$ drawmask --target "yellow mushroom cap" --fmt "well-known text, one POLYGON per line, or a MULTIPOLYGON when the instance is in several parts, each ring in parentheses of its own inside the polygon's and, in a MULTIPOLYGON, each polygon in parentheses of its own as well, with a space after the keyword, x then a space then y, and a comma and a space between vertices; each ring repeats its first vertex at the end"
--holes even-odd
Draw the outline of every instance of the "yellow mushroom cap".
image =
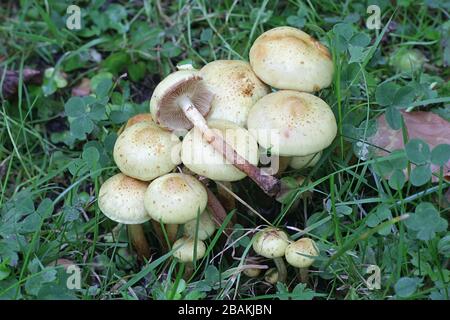
POLYGON ((257 137, 258 143, 266 149, 270 148, 272 153, 281 156, 304 156, 316 153, 324 149, 330 145, 335 137, 337 132, 337 126, 335 117, 331 109, 328 104, 318 97, 308 93, 300 92, 289 90, 282 90, 277 92, 266 95, 257 102, 250 111, 248 119, 248 129, 251 134, 257 137))
POLYGON ((236 60, 218 60, 206 64, 200 71, 201 76, 209 89, 214 95, 211 105, 211 109, 208 115, 207 119, 222 120, 227 120, 233 122, 242 127, 246 126, 248 113, 251 107, 262 97, 270 92, 270 88, 260 80, 256 76, 248 62, 236 60))
POLYGON ((165 130, 150 122, 139 122, 124 130, 119 136, 115 144, 113 154, 115 162, 122 173, 140 180, 149 181, 157 177, 172 171, 180 161, 179 155, 181 144, 177 136, 170 132, 165 130))
POLYGON ((245 268, 243 271, 244 275, 251 278, 255 278, 259 276, 261 272, 261 269, 259 268, 245 268))
MULTIPOLYGON (((183 163, 189 170, 213 180, 222 181, 236 181, 245 178, 245 174, 228 161, 205 140, 198 129, 194 128, 183 139, 181 151, 181 158, 183 163)), ((221 120, 212 120, 208 122, 208 126, 218 134, 220 134, 230 146, 234 148, 238 154, 246 159, 252 164, 258 165, 258 146, 255 138, 245 129, 229 121, 221 120)))
POLYGON ((154 121, 159 125, 170 130, 183 129, 187 130, 194 127, 181 109, 177 104, 178 99, 182 97, 188 97, 193 103, 197 109, 203 116, 207 115, 210 109, 210 104, 213 98, 212 94, 206 87, 202 79, 198 70, 191 70, 180 70, 170 74, 158 84, 154 91, 150 101, 150 111, 154 121))
POLYGON ((322 154, 322 152, 317 153, 305 156, 300 156, 292 157, 289 166, 293 168, 294 169, 300 169, 309 167, 313 167, 319 161, 322 154))
POLYGON ((279 278, 279 273, 277 268, 271 268, 267 270, 264 275, 264 280, 269 283, 273 285, 277 283, 279 278))
POLYGON ((173 245, 174 251, 173 256, 182 262, 194 262, 194 252, 196 260, 201 259, 205 255, 206 251, 206 247, 203 241, 199 240, 195 243, 194 239, 184 237, 177 240, 173 245), (196 247, 196 252, 194 251, 196 247))
POLYGON ((157 221, 168 224, 183 224, 197 217, 198 212, 203 212, 207 204, 207 193, 204 185, 192 176, 186 174, 176 173, 171 173, 160 177, 151 182, 145 193, 144 200, 144 204, 147 211, 151 218, 157 221))
POLYGON ((312 239, 308 238, 302 238, 292 243, 286 248, 285 255, 287 262, 291 265, 298 268, 307 268, 312 265, 314 261, 314 257, 319 256, 319 251, 315 243, 312 239))
POLYGON ((124 129, 126 129, 137 123, 143 122, 147 122, 154 123, 153 120, 153 119, 150 113, 143 113, 135 115, 128 119, 124 129))
POLYGON ((197 221, 198 223, 198 227, 197 238, 200 240, 205 240, 209 238, 209 237, 213 235, 216 229, 216 225, 207 209, 200 216, 198 220, 196 218, 185 223, 184 226, 184 235, 191 238, 195 238, 195 235, 197 227, 197 221))
POLYGON ((265 32, 258 37, 251 48, 249 54, 250 63, 254 71, 259 78, 266 83, 278 89, 287 89, 308 92, 313 92, 329 86, 331 83, 333 75, 333 62, 328 49, 318 41, 306 33, 298 29, 290 27, 278 27, 265 32))
POLYGON ((269 227, 260 231, 255 235, 255 239, 253 242, 253 248, 256 253, 267 258, 274 258, 283 257, 285 250, 289 243, 289 239, 286 233, 280 229, 272 227, 269 227))
POLYGON ((101 211, 110 219, 123 224, 141 224, 151 219, 144 207, 144 195, 149 183, 134 179, 123 174, 119 173, 106 180, 100 188, 98 199, 98 204, 101 211))

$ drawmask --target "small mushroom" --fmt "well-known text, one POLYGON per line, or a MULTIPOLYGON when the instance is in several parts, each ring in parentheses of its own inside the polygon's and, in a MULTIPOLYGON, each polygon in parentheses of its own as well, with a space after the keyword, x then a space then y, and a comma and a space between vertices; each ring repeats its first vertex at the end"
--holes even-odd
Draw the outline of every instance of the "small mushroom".
POLYGON ((182 144, 174 134, 160 128, 154 123, 143 121, 135 124, 124 130, 119 136, 115 144, 113 154, 115 162, 121 172, 131 177, 145 181, 150 181, 173 170, 180 162, 179 153, 182 144))
POLYGON ((141 224, 151 219, 144 207, 144 195, 149 183, 134 179, 123 174, 119 173, 106 180, 100 188, 98 199, 98 204, 101 211, 109 218, 114 221, 128 225, 129 236, 132 244, 140 258, 145 257, 147 260, 150 256, 150 249, 141 224))
POLYGON ((264 275, 264 280, 269 283, 273 285, 275 285, 279 280, 279 272, 277 268, 271 268, 267 270, 264 275))
POLYGON ((205 240, 212 236, 216 229, 216 225, 207 209, 199 217, 199 219, 194 219, 189 221, 184 224, 184 235, 193 239, 195 238, 197 232, 197 240, 205 240), (197 229, 197 224, 198 226, 198 232, 197 229))
MULTIPOLYGON (((236 181, 245 178, 246 174, 234 166, 228 161, 209 144, 203 139, 203 135, 197 128, 193 128, 184 138, 182 143, 181 154, 182 163, 190 170, 195 173, 217 181, 236 181)), ((218 136, 222 137, 226 142, 230 146, 250 163, 254 165, 258 164, 258 146, 255 138, 249 134, 247 130, 229 121, 219 120, 212 120, 207 122, 210 129, 218 136)))
POLYGON ((170 173, 153 180, 148 187, 144 196, 144 205, 150 217, 155 220, 166 225, 167 230, 171 232, 168 234, 169 242, 172 242, 175 238, 179 224, 184 224, 191 220, 196 219, 197 215, 205 210, 207 203, 207 193, 203 184, 192 176, 180 173, 170 173))
POLYGON ((243 270, 243 274, 250 278, 255 278, 259 276, 261 272, 261 269, 259 268, 246 268, 243 270))
POLYGON ((314 263, 315 257, 319 256, 319 250, 317 246, 313 240, 309 238, 302 238, 288 245, 285 251, 285 256, 288 263, 293 266, 300 269, 300 277, 302 282, 306 283, 308 275, 308 268, 314 263))
POLYGON ((176 241, 173 245, 174 250, 173 253, 173 257, 184 263, 185 268, 184 273, 184 278, 187 279, 192 275, 193 271, 193 262, 202 258, 203 258, 206 252, 206 246, 203 241, 199 240, 195 241, 194 239, 183 237, 176 241))
POLYGON ((258 101, 250 111, 248 119, 248 128, 250 133, 256 136, 258 143, 263 147, 271 150, 272 154, 283 156, 305 156, 317 153, 330 145, 336 136, 337 130, 337 126, 335 117, 330 107, 320 98, 308 93, 300 92, 289 90, 282 90, 277 92, 267 95, 258 101))
POLYGON ((253 243, 253 248, 256 253, 269 259, 273 259, 278 271, 279 275, 279 281, 284 282, 286 278, 287 273, 285 264, 283 258, 285 250, 289 243, 289 239, 287 234, 280 229, 272 227, 268 227, 258 232, 255 236, 253 243))
POLYGON ((250 64, 258 77, 267 84, 278 89, 288 89, 306 92, 313 92, 329 86, 332 80, 334 68, 332 58, 327 48, 318 41, 306 33, 298 29, 290 27, 278 27, 262 33, 255 41, 250 50, 249 55, 250 64))
POLYGON ((200 74, 209 89, 214 95, 211 105, 211 109, 207 118, 209 120, 228 120, 242 127, 246 126, 248 113, 251 107, 262 97, 270 92, 270 88, 260 80, 258 78, 253 71, 249 63, 245 61, 233 60, 217 60, 207 64, 200 70, 200 74))
POLYGON ((227 160, 250 177, 269 195, 276 195, 280 188, 280 184, 279 180, 272 176, 268 175, 259 168, 249 162, 224 141, 222 137, 208 127, 205 118, 210 109, 210 105, 213 99, 213 94, 208 90, 207 86, 202 79, 198 71, 194 70, 183 70, 172 73, 161 82, 158 85, 155 89, 150 102, 150 108, 153 118, 159 125, 172 130, 189 130, 194 126, 203 134, 203 138, 227 160))
POLYGON ((301 169, 315 166, 320 159, 322 153, 321 151, 310 155, 293 157, 292 156, 289 166, 294 169, 301 169))

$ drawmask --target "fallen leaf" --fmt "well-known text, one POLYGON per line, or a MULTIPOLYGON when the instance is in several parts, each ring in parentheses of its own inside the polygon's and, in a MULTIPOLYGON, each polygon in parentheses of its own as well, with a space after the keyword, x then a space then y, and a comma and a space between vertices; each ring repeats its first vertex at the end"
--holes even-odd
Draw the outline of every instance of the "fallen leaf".
MULTIPOLYGON (((4 76, 2 88, 2 93, 5 98, 9 98, 16 93, 18 89, 19 79, 19 72, 10 70, 7 70, 6 73, 2 67, 0 70, 0 80, 4 76)), ((40 84, 42 81, 42 73, 37 70, 29 68, 24 68, 22 73, 23 81, 26 85, 27 83, 40 84)))
POLYGON ((78 97, 88 96, 91 92, 91 84, 90 79, 86 78, 83 78, 80 84, 72 89, 72 96, 80 96, 78 97))
MULTIPOLYGON (((420 139, 426 142, 431 149, 440 144, 450 144, 450 123, 436 114, 431 112, 425 112, 421 111, 413 112, 407 112, 401 111, 409 139, 420 139)), ((404 147, 402 130, 395 130, 391 129, 386 121, 384 113, 377 120, 377 132, 369 139, 372 144, 377 147, 375 153, 379 156, 384 156, 395 150, 403 149, 404 147)), ((450 159, 444 167, 444 177, 450 178, 450 159)), ((432 172, 439 173, 439 166, 431 164, 431 168, 432 172)), ((433 182, 437 182, 438 178, 433 176, 433 182)))

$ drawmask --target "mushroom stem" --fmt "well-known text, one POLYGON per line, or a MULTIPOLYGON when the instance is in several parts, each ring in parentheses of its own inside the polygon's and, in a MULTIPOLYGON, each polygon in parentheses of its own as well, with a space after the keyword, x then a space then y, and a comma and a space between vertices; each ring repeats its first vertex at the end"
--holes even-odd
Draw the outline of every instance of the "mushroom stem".
POLYGON ((287 271, 286 266, 282 257, 278 257, 273 259, 276 267, 278 271, 278 281, 282 283, 284 283, 286 279, 287 275, 287 271))
POLYGON ((200 131, 207 142, 216 150, 238 169, 240 170, 250 177, 264 192, 270 196, 274 196, 280 191, 280 181, 276 178, 263 172, 260 168, 250 163, 236 152, 229 144, 225 142, 223 138, 215 132, 209 128, 204 117, 197 109, 188 96, 182 96, 177 101, 178 105, 183 111, 186 116, 196 128, 200 131))
POLYGON ((187 262, 185 263, 184 264, 184 270, 183 279, 186 281, 190 280, 191 276, 192 277, 194 269, 194 266, 192 262, 187 262))
POLYGON ((179 226, 178 224, 165 224, 168 240, 171 246, 176 240, 177 234, 179 226))
POLYGON ((306 283, 308 282, 309 274, 308 268, 299 268, 299 272, 300 282, 307 284, 306 283))
MULTIPOLYGON (((209 188, 206 188, 208 198, 207 203, 208 208, 211 210, 212 216, 214 221, 218 228, 220 228, 224 221, 225 221, 227 214, 225 210, 220 202, 214 194, 209 188)), ((229 225, 229 227, 232 227, 232 223, 230 220, 229 225)), ((223 230, 228 234, 227 228, 223 230)))
POLYGON ((235 199, 230 193, 226 191, 223 186, 224 186, 229 189, 233 189, 232 188, 231 182, 227 181, 221 181, 221 184, 217 184, 217 188, 219 199, 220 197, 221 202, 226 210, 226 211, 230 211, 236 208, 236 204, 235 199))
POLYGON ((178 230, 179 225, 177 224, 164 224, 165 232, 163 231, 162 226, 159 221, 152 220, 152 222, 153 228, 162 246, 164 251, 168 251, 170 246, 176 241, 176 238, 178 230), (165 233, 167 235, 167 239, 165 235, 165 233))
POLYGON ((142 260, 146 259, 147 260, 149 259, 151 255, 151 251, 144 232, 143 228, 141 224, 129 224, 128 227, 128 232, 130 240, 131 243, 137 254, 139 259, 142 260))

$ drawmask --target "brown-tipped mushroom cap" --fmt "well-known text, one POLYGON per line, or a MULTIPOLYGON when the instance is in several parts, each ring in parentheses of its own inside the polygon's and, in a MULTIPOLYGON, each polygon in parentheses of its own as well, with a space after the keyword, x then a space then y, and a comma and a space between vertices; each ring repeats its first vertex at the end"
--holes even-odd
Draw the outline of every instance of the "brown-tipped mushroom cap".
POLYGON ((308 238, 302 238, 292 243, 286 248, 285 255, 287 262, 291 265, 298 268, 307 268, 312 265, 314 261, 314 257, 319 256, 319 251, 315 243, 312 239, 308 238))
POLYGON ((122 173, 140 180, 149 181, 157 177, 172 171, 180 162, 179 154, 181 147, 181 143, 178 138, 172 133, 159 127, 151 122, 140 122, 129 127, 120 134, 115 144, 113 154, 115 162, 122 173))
POLYGON ((242 127, 246 126, 248 113, 251 107, 262 97, 270 92, 270 88, 260 80, 256 76, 248 62, 236 60, 217 60, 207 64, 199 71, 209 90, 214 94, 214 98, 211 103, 211 109, 207 118, 209 120, 227 120, 233 122, 242 127))
POLYGON ((149 183, 134 179, 123 174, 119 173, 106 180, 104 184, 100 187, 98 201, 99 209, 109 218, 117 222, 125 224, 141 224, 151 219, 144 207, 144 195, 149 183))
POLYGON ((278 89, 288 89, 309 92, 317 91, 330 85, 333 74, 333 63, 328 49, 318 41, 304 32, 298 29, 290 27, 277 27, 264 33, 257 38, 250 50, 249 55, 250 63, 254 71, 259 78, 266 83, 278 89))
POLYGON ((149 215, 155 220, 167 224, 183 224, 196 218, 198 213, 202 213, 205 210, 207 202, 207 193, 204 185, 192 176, 186 174, 176 173, 171 173, 160 177, 151 182, 145 193, 144 200, 145 207, 149 215))
POLYGON ((198 240, 195 244, 194 239, 184 237, 177 240, 173 245, 174 250, 173 255, 174 257, 183 262, 193 262, 195 257, 195 260, 201 259, 205 255, 206 251, 206 247, 203 241, 198 240), (194 253, 196 255, 194 258, 194 253))
POLYGON ((259 144, 266 149, 270 149, 273 154, 284 156, 304 156, 316 153, 324 149, 330 145, 335 137, 337 132, 337 126, 335 117, 331 109, 328 104, 318 97, 308 93, 300 92, 289 90, 282 90, 277 92, 266 95, 257 102, 250 111, 248 119, 248 128, 250 133, 256 135, 259 144))
POLYGON ((253 242, 253 248, 256 253, 263 256, 267 258, 274 258, 283 257, 285 250, 289 243, 289 239, 286 233, 280 229, 272 227, 269 227, 260 231, 255 235, 255 239, 253 242))
POLYGON ((141 122, 145 122, 154 123, 153 119, 150 113, 142 113, 140 114, 134 115, 133 117, 129 118, 124 128, 125 129, 132 126, 133 125, 141 122))
POLYGON ((179 99, 188 98, 193 103, 202 116, 206 116, 210 109, 210 104, 213 98, 211 93, 206 87, 198 71, 196 70, 180 70, 169 75, 158 84, 154 91, 150 101, 150 110, 154 121, 161 126, 172 130, 191 129, 193 125, 178 104, 179 99))
MULTIPOLYGON (((203 137, 202 133, 198 129, 194 128, 183 138, 181 156, 183 164, 189 169, 199 175, 201 175, 213 180, 222 181, 237 181, 245 178, 246 174, 238 169, 228 161, 207 142, 203 137)), ((221 136, 236 152, 250 163, 256 166, 258 163, 258 146, 255 138, 245 129, 240 127, 233 122, 222 120, 209 120, 208 125, 216 134, 221 136)))

